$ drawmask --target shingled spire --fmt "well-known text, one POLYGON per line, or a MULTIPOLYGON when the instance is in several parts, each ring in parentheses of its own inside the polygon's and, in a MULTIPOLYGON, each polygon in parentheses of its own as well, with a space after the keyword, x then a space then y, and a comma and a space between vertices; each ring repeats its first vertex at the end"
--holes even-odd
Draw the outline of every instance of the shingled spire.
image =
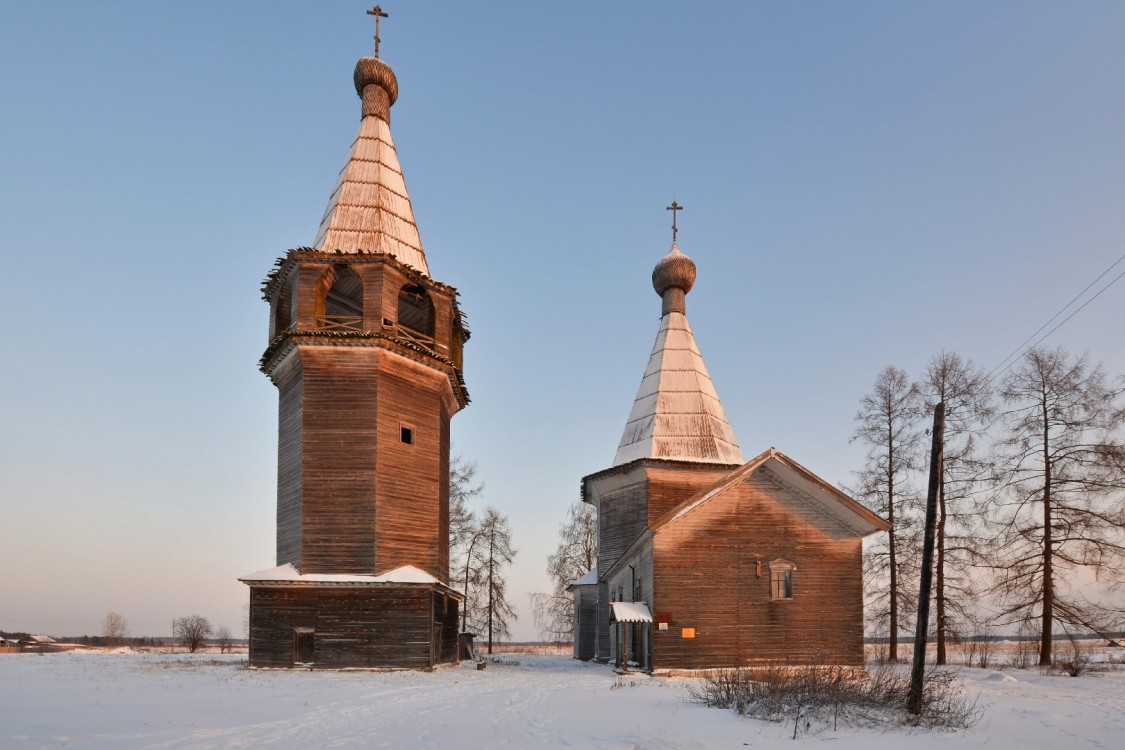
POLYGON ((393 70, 382 60, 375 57, 363 57, 357 63, 353 77, 356 90, 362 101, 362 119, 357 133, 330 199, 314 243, 315 249, 327 252, 358 253, 386 253, 426 275, 429 271, 389 125, 390 109, 398 97, 398 84, 393 70))
POLYGON ((656 266, 652 275, 654 288, 662 299, 662 316, 656 340, 613 464, 618 466, 640 458, 653 458, 724 464, 743 464, 743 456, 703 360, 686 317, 686 296, 696 280, 696 264, 681 251, 674 238, 671 250, 656 266))

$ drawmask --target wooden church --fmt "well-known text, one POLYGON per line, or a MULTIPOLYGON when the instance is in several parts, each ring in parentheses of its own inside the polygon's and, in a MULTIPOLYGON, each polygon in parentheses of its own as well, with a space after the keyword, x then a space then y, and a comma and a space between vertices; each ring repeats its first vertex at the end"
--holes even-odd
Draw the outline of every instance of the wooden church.
POLYGON ((313 246, 288 251, 265 280, 262 294, 270 306, 269 343, 259 365, 279 390, 276 567, 240 578, 250 589, 249 660, 252 667, 379 667, 424 668, 456 660, 459 594, 448 585, 448 476, 451 417, 469 403, 462 375, 462 346, 469 336, 454 288, 431 278, 390 129, 390 111, 399 94, 395 72, 378 57, 378 31, 376 26, 376 56, 359 59, 352 78, 362 103, 359 129, 330 198, 313 246))
POLYGON ((656 340, 612 467, 582 478, 581 497, 597 509, 599 529, 597 568, 570 586, 575 602, 575 656, 659 673, 745 666, 768 663, 863 665, 862 537, 890 527, 882 519, 773 447, 746 463, 686 319, 686 296, 696 282, 696 264, 678 248, 674 220, 672 249, 654 268, 651 281, 662 300, 662 315, 656 340))

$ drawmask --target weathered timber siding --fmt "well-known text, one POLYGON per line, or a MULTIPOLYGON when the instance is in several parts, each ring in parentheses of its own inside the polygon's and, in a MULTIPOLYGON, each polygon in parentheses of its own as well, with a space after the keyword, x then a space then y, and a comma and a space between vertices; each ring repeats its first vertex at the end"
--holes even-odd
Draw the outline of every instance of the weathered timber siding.
MULTIPOLYGON (((608 570, 647 525, 647 499, 643 471, 639 466, 635 471, 607 476, 599 479, 593 488, 598 500, 599 537, 598 542, 598 570, 608 570)), ((606 581, 599 581, 598 587, 596 653, 596 659, 603 660, 609 659, 610 647, 609 616, 609 590, 606 581)))
POLYGON ((573 586, 575 624, 574 643, 574 658, 582 660, 589 660, 595 658, 595 641, 597 633, 596 623, 597 613, 597 586, 593 585, 573 586))
POLYGON ((380 383, 374 375, 381 352, 375 349, 323 346, 300 346, 299 351, 303 367, 302 446, 302 493, 301 504, 303 516, 300 569, 302 573, 376 573, 376 419, 380 383))
POLYGON ((289 563, 299 567, 301 563, 301 540, 302 518, 301 492, 302 480, 302 404, 303 382, 301 377, 299 360, 295 356, 293 364, 287 368, 284 379, 278 381, 279 394, 277 510, 276 550, 278 566, 289 563))
POLYGON ((688 467, 671 467, 659 464, 648 464, 645 469, 648 486, 648 519, 650 524, 654 523, 671 510, 689 498, 707 488, 738 467, 731 465, 717 465, 713 467, 692 466, 688 467))
POLYGON ((378 444, 377 471, 379 479, 374 530, 378 538, 377 569, 382 572, 407 564, 417 566, 444 582, 448 581, 448 492, 449 416, 445 406, 450 385, 444 373, 400 357, 385 355, 379 360, 378 444), (405 426, 413 429, 413 444, 402 443, 400 430, 405 426))
POLYGON ((257 667, 293 667, 295 628, 311 628, 314 632, 313 668, 377 667, 418 669, 456 660, 457 601, 450 597, 444 612, 441 603, 446 597, 428 586, 398 587, 336 588, 261 587, 251 587, 250 665, 257 667), (435 646, 435 633, 440 635, 440 647, 435 646))
POLYGON ((863 665, 862 624, 863 620, 861 539, 825 530, 791 508, 799 503, 785 503, 787 490, 760 473, 669 524, 654 536, 654 615, 669 619, 668 631, 654 631, 654 668, 702 669, 758 664, 765 662, 863 665), (782 558, 794 564, 792 600, 774 601, 770 597, 769 563, 782 558), (681 638, 682 628, 695 628, 695 639, 681 638))
MULTIPOLYGON (((644 539, 640 544, 632 545, 626 555, 622 556, 614 569, 610 571, 607 579, 610 601, 643 602, 649 606, 651 613, 653 604, 653 548, 651 532, 644 531, 644 539), (635 585, 639 579, 640 585, 639 597, 635 585)), ((609 660, 615 663, 618 657, 617 653, 621 624, 614 624, 609 627, 611 634, 609 649, 609 660)), ((651 664, 651 639, 646 643, 649 654, 638 654, 633 651, 634 646, 630 645, 629 659, 642 664, 651 664)), ((640 629, 648 625, 635 625, 640 629)))
MULTIPOLYGON (((597 507, 599 532, 598 569, 607 572, 647 527, 671 509, 697 492, 709 486, 735 468, 727 465, 702 465, 642 459, 616 470, 591 475, 585 478, 587 499, 597 507)), ((609 658, 611 644, 609 622, 609 587, 603 580, 598 587, 598 611, 595 659, 604 660, 609 658)))

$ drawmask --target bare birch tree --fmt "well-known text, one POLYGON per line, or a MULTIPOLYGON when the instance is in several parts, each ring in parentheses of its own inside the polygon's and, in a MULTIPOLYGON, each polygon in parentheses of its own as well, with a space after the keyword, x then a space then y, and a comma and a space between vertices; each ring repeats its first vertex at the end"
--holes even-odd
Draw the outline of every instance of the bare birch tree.
POLYGON ((918 466, 919 431, 916 424, 920 416, 922 403, 918 386, 910 382, 906 372, 889 364, 877 377, 873 390, 862 398, 855 418, 858 423, 852 440, 860 440, 867 448, 867 465, 857 473, 857 485, 850 490, 872 510, 886 518, 893 526, 884 539, 876 540, 867 547, 863 558, 869 596, 868 608, 872 617, 887 622, 890 661, 897 662, 898 635, 901 626, 900 612, 909 612, 913 596, 904 581, 917 566, 918 541, 902 544, 917 536, 919 498, 909 483, 909 473, 918 466))
POLYGON ((986 485, 987 467, 978 450, 980 438, 995 415, 991 390, 984 372, 955 353, 943 351, 931 358, 925 375, 918 385, 924 400, 945 403, 943 463, 940 468, 937 501, 937 523, 935 531, 934 590, 936 664, 947 664, 946 644, 950 634, 964 631, 975 615, 976 594, 972 566, 981 557, 979 512, 974 500, 986 485))
POLYGON ((598 532, 596 511, 593 506, 579 501, 569 507, 566 520, 560 526, 560 540, 555 552, 548 557, 547 572, 554 588, 551 593, 534 593, 530 595, 533 616, 541 637, 555 642, 573 639, 574 621, 573 597, 567 590, 570 584, 590 571, 596 565, 598 532))
POLYGON ((492 654, 494 640, 510 636, 510 624, 516 613, 506 597, 505 567, 511 564, 518 551, 512 546, 511 532, 508 519, 493 507, 487 507, 480 522, 480 537, 482 568, 482 585, 484 592, 488 653, 492 654))
POLYGON ((1086 357, 1072 358, 1062 347, 1053 350, 1031 349, 1002 383, 1004 433, 998 444, 1004 468, 1004 483, 997 502, 999 530, 996 548, 1005 554, 996 566, 998 573, 997 592, 1002 596, 1001 620, 1026 626, 1039 619, 1039 665, 1051 665, 1055 622, 1069 630, 1106 633, 1108 620, 1121 613, 1097 603, 1065 585, 1065 580, 1082 567, 1094 571, 1103 583, 1121 586, 1125 572, 1125 414, 1121 402, 1125 384, 1109 385, 1100 365, 1090 368, 1086 357))

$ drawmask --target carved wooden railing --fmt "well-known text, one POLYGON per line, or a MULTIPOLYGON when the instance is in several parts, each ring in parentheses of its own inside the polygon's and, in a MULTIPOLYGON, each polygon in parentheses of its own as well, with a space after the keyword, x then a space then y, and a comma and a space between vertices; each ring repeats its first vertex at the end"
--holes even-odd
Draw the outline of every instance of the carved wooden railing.
POLYGON ((363 331, 363 318, 358 316, 347 316, 327 315, 322 317, 317 317, 317 328, 323 330, 346 331, 363 331))
POLYGON ((417 344, 431 350, 435 350, 435 338, 400 324, 396 328, 396 335, 399 337, 417 344))

